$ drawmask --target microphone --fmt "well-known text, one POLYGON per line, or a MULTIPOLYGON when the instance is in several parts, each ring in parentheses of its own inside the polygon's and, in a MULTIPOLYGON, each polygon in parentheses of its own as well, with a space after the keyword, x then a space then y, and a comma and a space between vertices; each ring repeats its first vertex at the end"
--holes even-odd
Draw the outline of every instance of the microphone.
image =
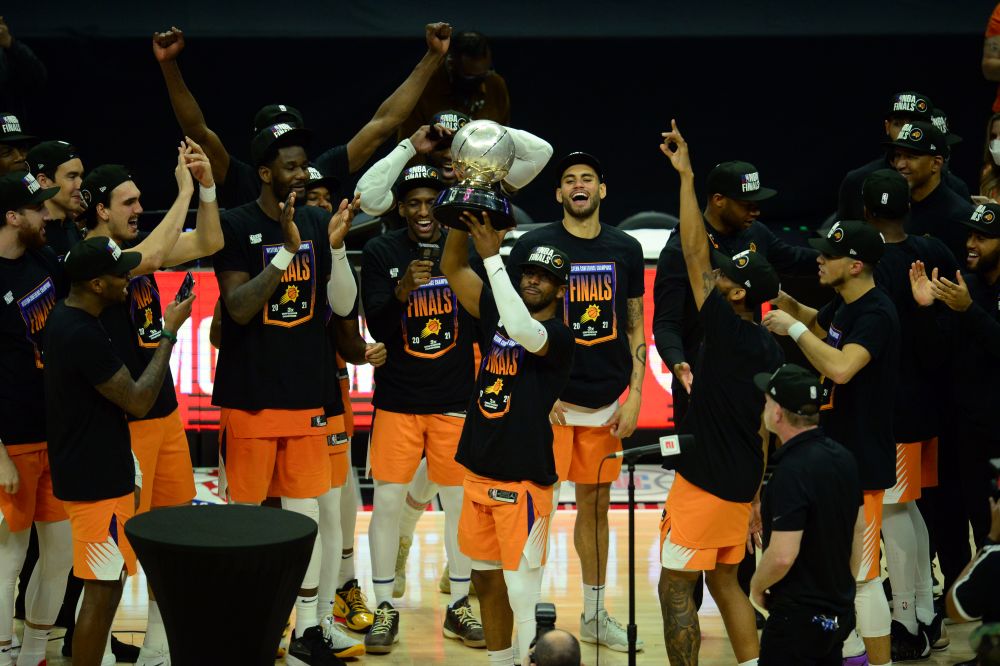
POLYGON ((604 458, 608 460, 618 458, 628 461, 634 460, 650 453, 659 452, 663 457, 676 455, 681 452, 681 442, 687 447, 694 443, 694 436, 689 434, 675 435, 662 437, 659 443, 630 448, 610 454, 604 458))

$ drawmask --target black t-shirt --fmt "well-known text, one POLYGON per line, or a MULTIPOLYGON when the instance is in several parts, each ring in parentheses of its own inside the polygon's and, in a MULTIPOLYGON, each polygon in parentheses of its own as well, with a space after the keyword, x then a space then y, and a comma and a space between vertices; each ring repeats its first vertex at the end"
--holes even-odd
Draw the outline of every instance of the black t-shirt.
MULTIPOLYGON (((133 379, 138 380, 150 362, 159 344, 163 327, 161 298, 154 274, 134 277, 128 284, 125 303, 110 306, 103 311, 100 318, 104 328, 109 334, 117 356, 123 360, 133 379)), ((140 419, 129 415, 129 420, 145 420, 166 417, 178 408, 172 373, 168 368, 157 398, 149 412, 140 419)))
POLYGON ((958 263, 964 266, 967 253, 966 244, 969 229, 962 223, 968 221, 975 206, 967 198, 963 198, 942 183, 921 201, 911 201, 911 213, 904 227, 908 234, 919 235, 931 235, 941 240, 951 251, 958 263))
POLYGON ((58 299, 64 297, 68 288, 62 268, 53 252, 48 248, 28 251, 16 260, 0 258, 0 293, 3 297, 0 312, 0 439, 5 444, 41 443, 46 437, 44 379, 44 340, 47 328, 47 319, 58 299))
POLYGON ((784 578, 771 587, 769 608, 772 612, 797 610, 846 614, 854 608, 855 582, 850 566, 854 528, 863 499, 856 462, 848 451, 817 428, 795 436, 779 448, 773 459, 776 467, 763 493, 761 508, 764 548, 768 548, 773 531, 803 532, 798 556, 784 578))
MULTIPOLYGON (((222 208, 234 208, 257 199, 260 193, 260 182, 257 168, 230 155, 230 162, 225 179, 219 188, 219 203, 222 208)), ((320 154, 313 162, 317 169, 326 177, 335 177, 343 183, 350 174, 347 144, 335 146, 320 154)), ((331 192, 331 197, 336 197, 338 192, 331 192)), ((334 206, 339 203, 335 201, 334 206)))
POLYGON ((695 367, 689 414, 679 432, 695 435, 695 441, 681 452, 676 468, 688 481, 724 500, 735 502, 750 502, 758 490, 764 470, 763 445, 760 435, 764 396, 753 382, 754 375, 763 372, 771 373, 781 365, 784 355, 774 338, 762 325, 741 319, 717 289, 712 290, 699 312, 705 336, 695 367))
POLYGON ((956 582, 953 593, 955 602, 961 614, 970 620, 981 618, 984 624, 1000 622, 1000 599, 995 592, 1000 584, 1000 545, 993 545, 984 548, 977 557, 973 566, 963 578, 956 582))
POLYGON ((484 285, 480 299, 480 323, 484 353, 455 459, 476 475, 503 481, 529 481, 546 487, 557 482, 553 449, 553 435, 548 415, 569 380, 574 354, 573 334, 557 317, 543 322, 548 334, 548 349, 544 356, 533 355, 508 336, 500 320, 492 291, 484 285))
MULTIPOLYGON (((390 411, 415 414, 429 414, 464 410, 473 388, 475 365, 472 346, 474 341, 473 318, 462 308, 435 259, 430 282, 411 292, 406 305, 399 302, 393 291, 405 275, 410 263, 419 258, 417 243, 411 239, 406 228, 387 233, 366 243, 362 257, 362 296, 367 324, 374 339, 385 344, 387 353, 386 364, 374 370, 374 407, 390 411)), ((436 242, 443 247, 446 233, 436 242)))
POLYGON ((946 306, 938 303, 928 307, 919 307, 913 298, 908 274, 911 264, 918 260, 923 261, 929 276, 933 268, 938 268, 941 276, 955 275, 957 265, 951 251, 936 238, 910 235, 901 242, 886 244, 885 253, 876 266, 874 273, 875 284, 885 291, 896 305, 900 326, 900 352, 899 375, 894 406, 893 430, 896 441, 902 443, 922 441, 940 434, 940 414, 943 404, 938 390, 940 373, 948 362, 949 337, 940 323, 946 306))
POLYGON ((560 398, 570 403, 590 408, 604 407, 617 400, 628 386, 632 370, 632 357, 628 340, 628 299, 643 297, 644 291, 644 260, 640 242, 613 226, 602 224, 597 238, 586 239, 573 236, 560 221, 534 230, 519 238, 511 251, 508 263, 510 276, 518 290, 521 274, 520 266, 528 257, 532 249, 539 245, 551 245, 566 253, 571 263, 571 272, 563 303, 563 320, 575 337, 577 348, 570 381, 560 398))
POLYGON ((102 396, 95 387, 109 380, 123 365, 99 319, 80 309, 68 306, 62 300, 53 309, 48 320, 45 344, 45 400, 47 415, 48 448, 54 493, 58 499, 73 501, 93 501, 119 497, 133 492, 135 471, 130 445, 130 434, 124 410, 102 396))
MULTIPOLYGON (((887 157, 883 156, 847 173, 841 184, 839 192, 837 220, 864 220, 864 205, 862 193, 863 183, 870 174, 879 169, 893 169, 892 165, 887 157)), ((946 165, 942 172, 942 183, 961 198, 966 201, 970 201, 970 192, 966 183, 952 173, 946 165)))
POLYGON ((996 421, 998 398, 997 378, 1000 374, 1000 281, 991 285, 977 273, 963 272, 973 303, 966 312, 954 313, 955 338, 960 342, 951 346, 953 354, 950 364, 951 370, 951 401, 954 419, 962 425, 964 431, 981 434, 983 438, 990 440, 998 439, 996 421))
MULTIPOLYGON (((244 326, 230 318, 224 299, 222 303, 222 342, 218 358, 212 404, 223 407, 247 410, 274 409, 310 409, 324 407, 330 400, 336 383, 334 357, 326 338, 327 282, 333 265, 327 232, 329 214, 319 207, 297 206, 294 219, 303 242, 278 285, 262 309, 244 326)), ((213 258, 216 275, 229 271, 248 273, 251 280, 265 269, 284 244, 280 224, 266 215, 254 200, 220 215, 225 245, 213 258)))
POLYGON ((899 373, 900 327, 894 304, 882 289, 873 288, 848 305, 839 295, 819 311, 817 321, 820 326, 827 329, 826 343, 840 350, 849 344, 857 344, 866 349, 872 359, 847 384, 836 385, 829 379, 823 376, 824 403, 821 409, 821 424, 828 435, 853 453, 857 461, 863 490, 879 490, 892 487, 896 481, 896 458, 893 428, 893 411, 899 373))
POLYGON ((73 246, 84 239, 83 234, 75 222, 65 219, 61 219, 57 220, 53 219, 46 222, 45 230, 46 232, 46 243, 54 252, 60 260, 66 255, 73 246))

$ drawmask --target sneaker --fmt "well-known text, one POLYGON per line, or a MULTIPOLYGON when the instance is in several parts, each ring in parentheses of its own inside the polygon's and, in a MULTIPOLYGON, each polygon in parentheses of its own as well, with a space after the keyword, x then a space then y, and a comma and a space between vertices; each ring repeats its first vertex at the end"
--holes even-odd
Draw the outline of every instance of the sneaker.
POLYGON ((465 646, 475 648, 486 648, 486 643, 481 623, 474 613, 467 596, 447 608, 443 628, 443 635, 447 638, 461 640, 465 646))
POLYGON ((323 632, 320 626, 314 626, 306 630, 301 637, 294 637, 289 646, 288 652, 285 658, 285 664, 289 666, 341 666, 342 662, 329 648, 323 632))
POLYGON ((367 606, 365 596, 356 579, 352 579, 336 591, 333 616, 344 620, 347 627, 353 631, 368 632, 373 620, 373 614, 367 606))
POLYGON ((395 567, 395 575, 392 595, 394 599, 404 597, 406 585, 406 565, 410 549, 412 545, 412 538, 400 536, 395 567))
POLYGON ((842 666, 869 666, 869 662, 867 657, 867 653, 863 653, 856 656, 843 658, 842 662, 842 666))
POLYGON ((943 622, 943 615, 936 614, 931 623, 927 625, 919 623, 920 631, 926 634, 929 642, 933 650, 942 650, 947 648, 950 644, 950 639, 943 622))
POLYGON ((348 635, 334 619, 332 615, 327 615, 321 621, 321 628, 328 647, 337 658, 357 657, 365 654, 365 645, 362 641, 348 635))
POLYGON ((448 564, 446 564, 442 572, 441 576, 439 580, 439 589, 442 594, 450 595, 450 573, 448 564))
POLYGON ((138 660, 136 662, 136 666, 171 666, 169 649, 163 645, 161 649, 149 648, 144 646, 140 648, 138 660))
POLYGON ((891 626, 891 653, 893 661, 913 661, 926 659, 930 654, 931 648, 927 635, 918 630, 917 634, 911 634, 902 623, 893 620, 891 626))
MULTIPOLYGON (((603 645, 615 651, 628 652, 628 639, 626 630, 619 622, 608 614, 606 610, 601 609, 594 618, 587 621, 581 613, 580 632, 580 640, 587 643, 603 645)), ((637 638, 635 650, 639 651, 643 649, 644 645, 643 641, 637 638)))
POLYGON ((140 647, 124 643, 118 639, 112 634, 111 639, 111 649, 117 663, 136 663, 140 655, 140 647))
POLYGON ((364 645, 368 653, 377 654, 387 654, 392 651, 394 644, 398 642, 399 622, 399 612, 388 602, 382 602, 374 612, 374 619, 370 629, 364 640, 364 645))

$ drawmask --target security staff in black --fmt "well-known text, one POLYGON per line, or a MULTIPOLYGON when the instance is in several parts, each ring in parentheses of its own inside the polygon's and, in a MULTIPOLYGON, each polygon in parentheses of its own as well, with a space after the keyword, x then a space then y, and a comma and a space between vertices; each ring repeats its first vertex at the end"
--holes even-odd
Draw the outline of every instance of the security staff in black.
POLYGON ((818 428, 822 386, 817 377, 798 365, 785 364, 772 374, 758 374, 753 381, 766 397, 763 419, 767 430, 778 436, 779 448, 773 459, 776 467, 762 497, 763 554, 751 584, 751 600, 771 613, 762 633, 759 665, 794 664, 798 666, 840 666, 842 643, 855 624, 854 605, 855 584, 853 572, 860 561, 864 534, 863 501, 857 465, 852 454, 818 428))

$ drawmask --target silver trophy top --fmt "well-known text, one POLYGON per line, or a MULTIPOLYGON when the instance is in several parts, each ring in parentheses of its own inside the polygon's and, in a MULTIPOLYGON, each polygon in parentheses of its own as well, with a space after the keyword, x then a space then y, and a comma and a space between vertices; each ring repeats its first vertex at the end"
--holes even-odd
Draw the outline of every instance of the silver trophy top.
POLYGON ((486 187, 502 180, 508 173, 515 159, 515 148, 513 139, 507 128, 491 120, 475 120, 468 123, 455 134, 452 143, 452 160, 460 180, 466 185, 486 187))

